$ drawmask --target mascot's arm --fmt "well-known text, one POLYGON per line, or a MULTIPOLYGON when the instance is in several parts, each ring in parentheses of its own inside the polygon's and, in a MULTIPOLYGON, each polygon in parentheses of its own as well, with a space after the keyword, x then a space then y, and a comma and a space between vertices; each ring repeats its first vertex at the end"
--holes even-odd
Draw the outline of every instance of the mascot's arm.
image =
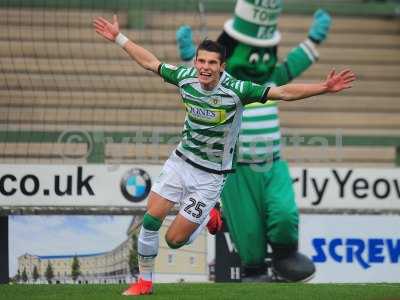
POLYGON ((272 81, 278 85, 282 85, 287 83, 299 76, 303 72, 309 68, 318 58, 318 53, 315 46, 321 44, 326 39, 331 27, 332 21, 331 17, 328 12, 327 12, 319 8, 314 14, 313 22, 308 33, 308 39, 293 49, 290 52, 282 64, 277 65, 275 71, 272 75, 272 81))
POLYGON ((191 61, 195 56, 196 51, 196 47, 193 41, 193 35, 191 27, 186 25, 184 25, 179 27, 179 28, 176 32, 176 37, 179 54, 181 60, 185 62, 190 63, 191 61))
POLYGON ((319 56, 314 43, 309 40, 307 40, 291 50, 288 55, 285 59, 283 63, 277 64, 275 69, 271 77, 271 81, 278 85, 283 85, 291 81, 300 75, 312 65, 316 61, 317 61, 319 56))

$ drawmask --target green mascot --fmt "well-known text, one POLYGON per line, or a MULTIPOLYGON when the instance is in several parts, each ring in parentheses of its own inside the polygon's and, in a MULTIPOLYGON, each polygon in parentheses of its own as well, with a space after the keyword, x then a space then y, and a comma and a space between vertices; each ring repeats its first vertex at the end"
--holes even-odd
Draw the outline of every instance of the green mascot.
MULTIPOLYGON (((243 116, 241 130, 238 142, 236 173, 228 176, 222 195, 223 216, 239 254, 243 265, 242 281, 262 281, 269 280, 266 270, 267 243, 272 247, 272 270, 278 280, 293 282, 306 281, 312 278, 315 272, 315 267, 312 261, 298 251, 298 231, 299 215, 288 165, 281 155, 281 137, 277 102, 268 101, 267 104, 246 106, 243 116)), ((241 80, 248 80, 265 85, 284 85, 297 77, 311 66, 318 58, 317 45, 326 39, 331 23, 331 18, 324 10, 318 10, 314 15, 314 20, 308 33, 307 39, 291 50, 282 63, 278 62, 277 51, 281 36, 277 28, 278 19, 282 9, 282 0, 237 0, 234 17, 226 22, 218 41, 226 47, 227 55, 227 72, 241 80)), ((194 57, 195 53, 190 26, 182 26, 177 32, 177 39, 182 59, 188 61, 194 57)))

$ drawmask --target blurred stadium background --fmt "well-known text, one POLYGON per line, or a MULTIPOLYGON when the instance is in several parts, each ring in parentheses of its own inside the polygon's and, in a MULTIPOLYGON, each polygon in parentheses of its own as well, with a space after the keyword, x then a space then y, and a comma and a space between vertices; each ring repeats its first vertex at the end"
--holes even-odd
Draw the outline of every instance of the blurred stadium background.
MULTIPOLYGON (((174 31, 183 23, 194 27, 197 41, 204 35, 214 39, 221 33, 224 21, 233 15, 235 1, 231 0, 24 0, 0 0, 0 164, 46 164, 141 163, 160 164, 169 156, 179 137, 184 115, 184 110, 173 87, 166 85, 154 75, 139 68, 113 44, 107 43, 95 34, 91 25, 92 18, 99 15, 111 18, 113 13, 118 14, 123 32, 156 54, 164 62, 179 63, 174 31), (205 15, 200 13, 203 3, 205 15)), ((334 22, 329 38, 319 49, 321 60, 301 77, 300 81, 319 81, 334 65, 338 70, 348 66, 355 71, 359 79, 354 88, 344 93, 287 105, 281 104, 281 123, 287 142, 284 148, 285 157, 294 164, 311 166, 394 167, 400 165, 400 5, 398 1, 322 0, 285 0, 279 27, 283 35, 279 56, 283 58, 291 48, 304 39, 310 25, 312 13, 318 8, 325 8, 332 14, 334 22), (324 151, 308 142, 315 136, 322 137, 329 141, 328 150, 324 151), (305 137, 301 145, 291 145, 289 137, 296 135, 305 137), (342 148, 337 149, 338 135, 342 148)))
MULTIPOLYGON (((203 21, 198 11, 198 1, 159 1, 31 0, 5 1, 0 2, 1 41, 0 64, 1 87, 0 94, 0 163, 52 163, 91 162, 101 163, 120 162, 163 162, 174 146, 169 141, 180 133, 184 112, 174 89, 151 74, 138 68, 124 53, 94 34, 90 24, 93 17, 99 15, 110 17, 115 11, 120 17, 122 30, 156 54, 161 60, 175 63, 179 62, 175 39, 175 31, 183 23, 195 27, 200 37, 203 21), (82 139, 69 144, 66 132, 82 133, 82 139), (143 142, 126 144, 127 139, 136 137, 137 132, 144 132, 143 142), (159 132, 161 143, 153 143, 145 138, 159 132), (88 154, 88 136, 94 144, 88 154)), ((359 80, 353 89, 345 93, 281 107, 282 127, 286 135, 300 134, 306 138, 302 146, 307 146, 307 139, 315 135, 327 137, 334 147, 337 131, 343 136, 342 160, 338 163, 335 150, 324 162, 330 164, 342 163, 346 164, 392 166, 399 163, 400 108, 398 83, 400 76, 400 44, 398 12, 398 2, 349 0, 343 1, 311 1, 287 0, 279 25, 284 37, 280 49, 280 57, 284 57, 288 50, 304 38, 310 24, 313 11, 319 6, 328 9, 334 15, 334 24, 328 40, 320 49, 321 57, 319 62, 300 78, 304 81, 321 79, 333 65, 337 68, 350 67, 358 74, 359 80)), ((215 38, 220 34, 224 21, 233 15, 234 0, 205 1, 208 37, 215 38)), ((317 151, 311 147, 301 147, 302 159, 320 162, 317 151)), ((293 149, 286 145, 287 158, 291 160, 293 149)), ((296 159, 300 149, 296 149, 296 159)))

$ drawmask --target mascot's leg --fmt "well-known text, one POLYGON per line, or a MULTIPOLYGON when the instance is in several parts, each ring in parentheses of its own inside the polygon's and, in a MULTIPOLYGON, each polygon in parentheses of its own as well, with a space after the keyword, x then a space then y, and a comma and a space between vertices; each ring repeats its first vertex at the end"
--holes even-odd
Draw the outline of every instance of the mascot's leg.
POLYGON ((265 222, 261 216, 264 210, 262 202, 262 186, 263 178, 262 173, 254 173, 248 165, 238 165, 235 173, 228 176, 222 195, 222 208, 224 220, 229 229, 230 235, 234 243, 242 262, 243 268, 242 281, 266 281, 267 277, 264 262, 267 249, 267 241, 264 233, 265 229, 265 222))
POLYGON ((292 282, 306 281, 312 278, 315 273, 315 267, 312 261, 304 255, 298 252, 298 229, 299 215, 295 200, 294 192, 288 166, 285 161, 276 161, 273 166, 272 169, 264 174, 266 183, 264 196, 266 210, 267 230, 266 234, 273 251, 272 263, 273 271, 279 279, 292 282))

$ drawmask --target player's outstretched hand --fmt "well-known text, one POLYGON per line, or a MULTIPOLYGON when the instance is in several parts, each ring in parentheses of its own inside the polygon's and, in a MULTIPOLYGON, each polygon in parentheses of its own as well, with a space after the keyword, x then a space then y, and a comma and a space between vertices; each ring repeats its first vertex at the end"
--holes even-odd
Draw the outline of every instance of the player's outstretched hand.
POLYGON ((119 26, 118 19, 116 15, 114 15, 113 18, 113 23, 111 23, 105 19, 101 17, 97 17, 93 20, 93 24, 96 32, 97 33, 108 40, 114 42, 117 35, 118 35, 119 31, 119 26))
POLYGON ((325 82, 326 88, 328 93, 333 93, 338 92, 342 90, 347 89, 352 87, 352 82, 356 80, 356 77, 353 71, 349 69, 346 69, 338 73, 333 69, 329 72, 329 73, 325 82))

